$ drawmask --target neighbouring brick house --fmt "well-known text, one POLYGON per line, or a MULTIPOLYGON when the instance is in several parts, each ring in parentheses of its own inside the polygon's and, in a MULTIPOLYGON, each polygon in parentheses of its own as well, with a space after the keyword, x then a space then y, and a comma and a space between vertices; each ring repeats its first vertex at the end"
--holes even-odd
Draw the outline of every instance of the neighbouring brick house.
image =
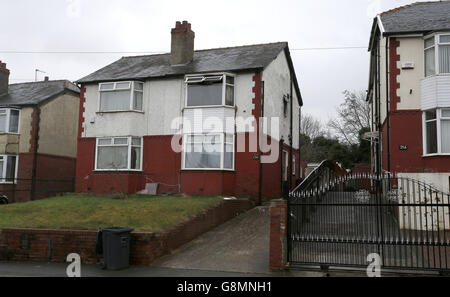
POLYGON ((372 106, 372 170, 377 171, 389 171, 398 175, 424 181, 433 185, 442 191, 450 192, 450 16, 450 1, 439 2, 419 2, 382 13, 375 18, 371 34, 369 50, 371 54, 371 66, 368 99, 372 106))
POLYGON ((172 32, 171 54, 125 57, 79 80, 81 85, 80 118, 78 145, 76 192, 106 193, 115 191, 131 193, 141 191, 150 183, 157 184, 159 193, 166 192, 202 195, 231 195, 267 199, 281 196, 282 182, 291 178, 292 184, 304 171, 305 163, 301 161, 298 150, 300 109, 303 104, 287 42, 193 51, 195 35, 188 22, 178 22, 172 32), (269 128, 267 134, 271 145, 281 148, 279 156, 273 163, 262 164, 261 158, 267 155, 260 150, 240 152, 237 148, 237 140, 241 135, 247 141, 256 134, 262 117, 279 117, 279 124, 268 123, 264 126, 278 125, 279 136, 269 128), (224 125, 213 132, 204 126, 207 118, 213 118, 224 124, 227 119, 232 119, 232 127, 224 125), (182 148, 178 152, 172 149, 171 144, 176 133, 180 134, 182 148), (178 117, 182 122, 181 132, 174 127, 174 121, 178 117), (240 118, 250 123, 244 127, 236 123, 240 118), (194 128, 188 129, 186 122, 193 123, 194 128))
POLYGON ((23 202, 52 196, 58 193, 73 191, 75 171, 78 125, 79 89, 76 85, 64 80, 54 81, 46 81, 29 83, 9 84, 9 71, 4 63, 0 63, 0 193, 6 194, 11 202, 23 202))

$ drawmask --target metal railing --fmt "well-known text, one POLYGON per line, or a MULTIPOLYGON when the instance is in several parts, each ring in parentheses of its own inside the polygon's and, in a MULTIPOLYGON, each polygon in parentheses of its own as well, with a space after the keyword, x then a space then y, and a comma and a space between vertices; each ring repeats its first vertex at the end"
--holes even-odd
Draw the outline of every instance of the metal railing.
POLYGON ((450 267, 450 193, 445 193, 426 183, 405 177, 397 177, 391 174, 384 174, 380 176, 369 174, 357 174, 342 176, 336 176, 325 182, 328 177, 312 176, 311 181, 291 192, 289 200, 289 244, 289 262, 302 265, 367 267, 367 256, 372 253, 380 254, 383 268, 414 270, 424 270, 449 271, 450 267))

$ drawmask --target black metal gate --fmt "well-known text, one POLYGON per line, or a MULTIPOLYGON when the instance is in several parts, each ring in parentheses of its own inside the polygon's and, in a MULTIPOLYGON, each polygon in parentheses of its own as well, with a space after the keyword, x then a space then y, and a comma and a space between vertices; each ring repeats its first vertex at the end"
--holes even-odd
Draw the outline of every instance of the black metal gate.
POLYGON ((378 176, 367 174, 349 175, 341 177, 334 176, 332 170, 324 170, 303 183, 289 195, 288 212, 288 261, 291 266, 359 267, 364 268, 368 266, 368 255, 375 253, 380 256, 382 268, 401 270, 428 270, 448 272, 450 267, 450 195, 439 191, 429 185, 406 177, 378 176))

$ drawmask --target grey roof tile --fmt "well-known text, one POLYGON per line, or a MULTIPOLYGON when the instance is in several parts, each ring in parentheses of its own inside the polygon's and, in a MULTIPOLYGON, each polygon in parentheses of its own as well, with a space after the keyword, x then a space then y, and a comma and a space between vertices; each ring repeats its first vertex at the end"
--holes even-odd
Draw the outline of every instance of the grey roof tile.
POLYGON ((17 106, 34 105, 39 104, 60 94, 66 91, 77 93, 81 90, 75 85, 66 80, 57 80, 53 81, 12 84, 9 85, 8 95, 0 96, 0 106, 17 106))
POLYGON ((192 62, 186 65, 178 66, 170 66, 170 54, 166 54, 124 57, 117 61, 77 81, 79 83, 92 83, 97 82, 130 79, 141 79, 182 75, 192 73, 199 73, 229 71, 240 71, 264 68, 277 57, 279 53, 287 47, 287 42, 274 43, 244 46, 194 51, 194 58, 192 62))
POLYGON ((443 30, 450 30, 450 1, 441 1, 435 2, 418 2, 391 10, 383 13, 380 16, 384 29, 387 34, 402 33, 411 33, 409 32, 422 33, 443 30))

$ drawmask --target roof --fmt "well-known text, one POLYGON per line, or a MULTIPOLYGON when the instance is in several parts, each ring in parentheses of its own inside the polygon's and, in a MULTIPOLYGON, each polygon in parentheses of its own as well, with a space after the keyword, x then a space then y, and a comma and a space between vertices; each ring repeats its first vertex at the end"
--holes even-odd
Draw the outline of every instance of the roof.
POLYGON ((87 83, 105 81, 131 79, 142 79, 169 76, 176 76, 195 73, 199 73, 229 71, 239 71, 264 68, 277 57, 280 52, 287 46, 286 42, 235 47, 201 50, 195 51, 193 60, 190 64, 172 66, 170 63, 170 53, 154 55, 123 57, 119 60, 77 81, 79 83, 87 83))
MULTIPOLYGON (((403 6, 381 13, 374 19, 370 37, 368 50, 372 51, 377 42, 379 34, 386 36, 393 35, 424 34, 439 31, 450 31, 450 1, 430 1, 428 2, 417 2, 403 6)), ((367 100, 369 100, 373 86, 374 76, 373 71, 375 59, 372 54, 370 65, 370 73, 367 100)))
POLYGON ((178 65, 172 66, 170 63, 170 53, 153 55, 123 57, 117 61, 89 75, 78 80, 77 83, 84 84, 104 82, 109 81, 132 80, 179 76, 187 74, 219 72, 240 72, 254 70, 261 70, 268 66, 284 49, 288 60, 289 67, 294 75, 294 83, 299 101, 302 104, 301 96, 292 61, 290 56, 287 42, 278 42, 275 43, 251 45, 234 47, 200 50, 195 51, 193 61, 185 65, 178 65))
POLYGON ((450 1, 436 1, 432 2, 418 2, 391 10, 385 12, 379 15, 384 29, 384 34, 387 35, 409 33, 422 33, 434 31, 450 30, 450 1))
POLYGON ((54 81, 47 81, 26 83, 14 84, 10 84, 8 88, 8 94, 0 96, 0 106, 18 106, 37 105, 62 94, 66 92, 71 92, 76 94, 80 92, 80 89, 72 83, 66 80, 56 80, 54 81))

